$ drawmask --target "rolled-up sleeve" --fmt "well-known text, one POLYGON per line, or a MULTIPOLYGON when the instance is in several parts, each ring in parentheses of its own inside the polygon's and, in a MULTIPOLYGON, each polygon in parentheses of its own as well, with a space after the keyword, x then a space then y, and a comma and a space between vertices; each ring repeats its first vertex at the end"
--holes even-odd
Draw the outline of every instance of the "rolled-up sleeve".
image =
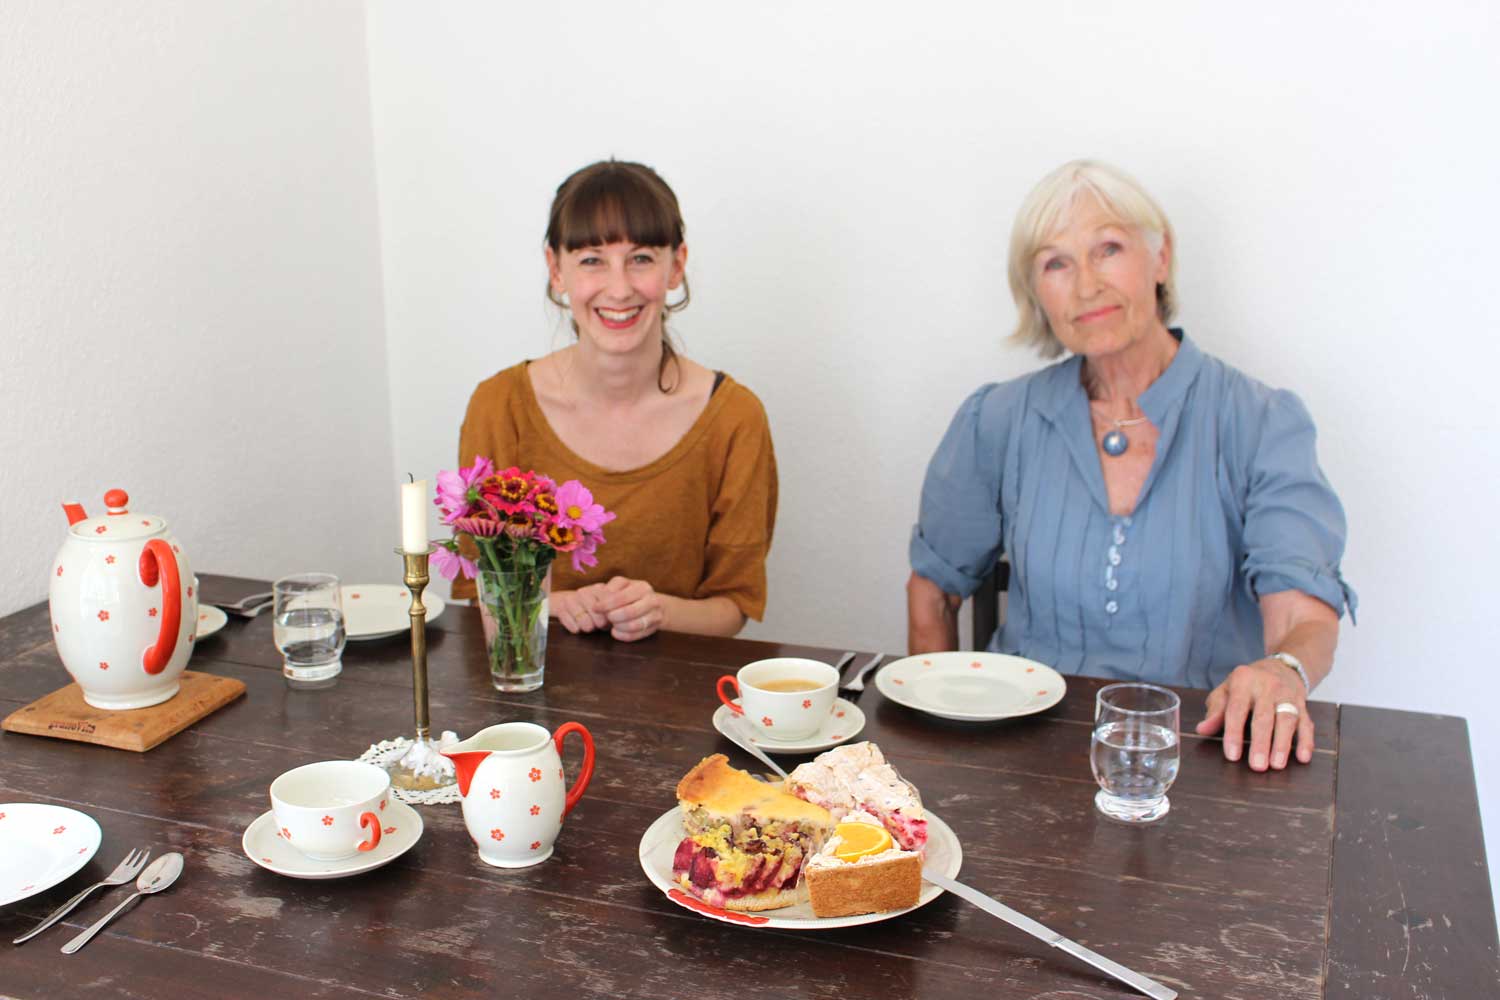
POLYGON ((914 572, 938 585, 945 593, 966 597, 973 593, 994 566, 1002 548, 1003 524, 1000 508, 1000 475, 1005 435, 1006 407, 999 405, 995 384, 978 389, 961 405, 928 466, 921 493, 919 517, 910 537, 909 560, 914 572))
POLYGON ((1310 415, 1296 394, 1283 390, 1271 393, 1264 415, 1261 436, 1253 456, 1245 508, 1243 577, 1251 596, 1257 600, 1264 595, 1293 589, 1320 599, 1341 615, 1347 607, 1352 620, 1357 607, 1357 595, 1343 579, 1340 568, 1347 532, 1344 508, 1317 463, 1316 432, 1310 415))

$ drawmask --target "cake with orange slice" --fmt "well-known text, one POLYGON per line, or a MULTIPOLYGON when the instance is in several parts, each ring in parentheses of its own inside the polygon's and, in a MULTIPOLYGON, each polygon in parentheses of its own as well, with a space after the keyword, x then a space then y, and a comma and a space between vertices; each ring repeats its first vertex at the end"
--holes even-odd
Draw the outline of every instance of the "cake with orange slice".
POLYGON ((806 863, 804 876, 814 914, 819 918, 851 916, 906 908, 917 905, 922 882, 920 854, 897 847, 890 833, 878 818, 865 812, 851 811, 836 825, 834 836, 806 863))
POLYGON ((889 764, 876 744, 866 741, 837 747, 794 769, 787 778, 787 790, 828 810, 835 821, 842 821, 849 813, 862 812, 871 816, 892 835, 904 850, 922 852, 927 842, 927 821, 917 790, 889 764))

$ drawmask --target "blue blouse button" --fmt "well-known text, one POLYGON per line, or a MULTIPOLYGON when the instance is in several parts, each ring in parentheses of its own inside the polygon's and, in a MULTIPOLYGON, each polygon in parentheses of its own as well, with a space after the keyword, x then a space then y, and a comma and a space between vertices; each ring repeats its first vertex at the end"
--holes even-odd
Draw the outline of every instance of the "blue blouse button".
POLYGON ((1123 529, 1118 525, 1116 525, 1113 532, 1113 540, 1116 545, 1120 545, 1124 544, 1126 539, 1123 529))
POLYGON ((1111 600, 1106 603, 1105 608, 1106 612, 1112 615, 1118 612, 1118 602, 1111 600))
POLYGON ((1114 591, 1118 589, 1119 584, 1118 580, 1112 577, 1107 579, 1105 585, 1107 590, 1114 591))
POLYGON ((1121 562, 1122 558, 1117 547, 1111 546, 1108 553, 1108 558, 1110 566, 1118 566, 1121 562))

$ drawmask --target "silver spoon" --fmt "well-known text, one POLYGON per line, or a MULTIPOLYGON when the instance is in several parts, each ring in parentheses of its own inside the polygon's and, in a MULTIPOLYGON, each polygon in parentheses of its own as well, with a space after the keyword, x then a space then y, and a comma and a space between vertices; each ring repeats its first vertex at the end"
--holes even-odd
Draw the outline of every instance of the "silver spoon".
POLYGON ((161 891, 173 884, 180 875, 184 866, 184 858, 180 853, 172 852, 163 855, 153 862, 141 873, 136 882, 137 891, 99 920, 66 944, 60 950, 65 954, 75 953, 87 943, 115 917, 121 913, 135 901, 145 895, 161 891))

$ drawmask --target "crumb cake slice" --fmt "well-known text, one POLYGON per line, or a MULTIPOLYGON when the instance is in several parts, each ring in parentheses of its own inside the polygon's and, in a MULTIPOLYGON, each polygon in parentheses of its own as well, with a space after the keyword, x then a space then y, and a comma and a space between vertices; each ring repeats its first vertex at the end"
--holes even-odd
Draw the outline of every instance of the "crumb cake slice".
POLYGON ((794 769, 786 782, 788 791, 828 810, 835 821, 840 821, 853 812, 862 812, 873 816, 892 834, 903 849, 920 853, 925 847, 927 839, 927 821, 917 792, 886 760, 877 745, 867 741, 837 747, 794 769))
POLYGON ((799 885, 806 860, 824 843, 834 827, 828 810, 730 766, 725 755, 717 754, 700 761, 678 784, 677 795, 684 814, 685 835, 674 853, 673 875, 680 887, 707 902, 727 909, 752 911, 779 908, 799 901, 799 885))

